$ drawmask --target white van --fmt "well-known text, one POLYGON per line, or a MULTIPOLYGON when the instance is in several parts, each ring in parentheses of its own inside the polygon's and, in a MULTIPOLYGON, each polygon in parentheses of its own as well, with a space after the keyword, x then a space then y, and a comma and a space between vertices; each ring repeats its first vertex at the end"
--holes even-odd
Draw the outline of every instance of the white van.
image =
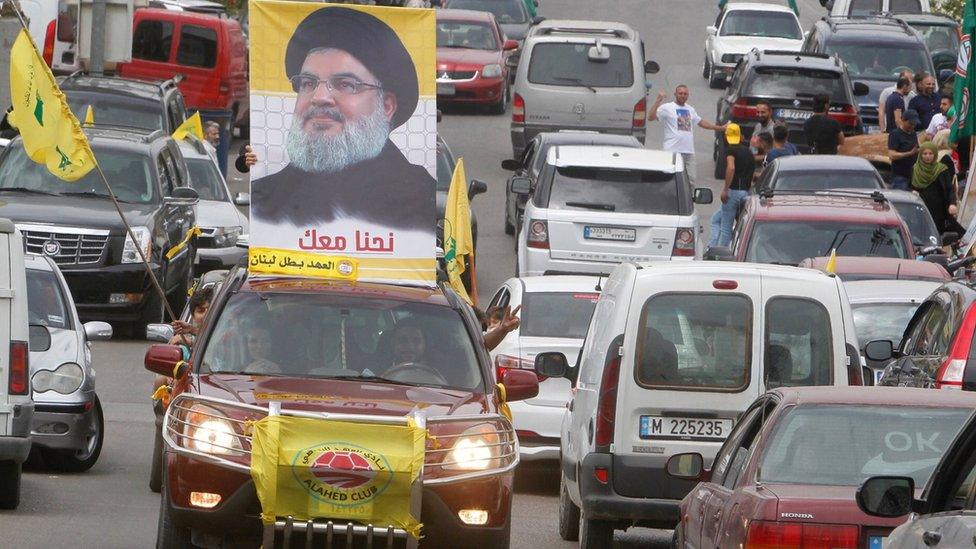
POLYGON ((564 375, 576 380, 575 395, 568 406, 561 429, 560 536, 569 540, 579 538, 581 548, 610 547, 614 529, 636 525, 671 529, 679 522, 679 502, 695 484, 670 478, 664 469, 670 455, 697 451, 710 463, 739 416, 766 389, 784 386, 863 384, 852 313, 840 278, 815 270, 759 264, 705 262, 620 264, 605 282, 576 365, 570 369, 562 353, 540 353, 535 360, 537 374, 548 376, 564 375))
POLYGON ((34 409, 32 401, 28 346, 29 339, 27 289, 22 236, 9 219, 0 218, 0 509, 15 509, 19 503, 21 466, 28 456, 31 446, 30 430, 34 409))
POLYGON ((820 0, 821 5, 825 7, 832 17, 863 17, 883 13, 926 13, 931 11, 930 0, 820 0))
POLYGON ((19 4, 29 22, 29 32, 43 58, 56 74, 69 74, 81 68, 78 44, 77 28, 79 19, 79 4, 77 0, 19 0, 19 4))

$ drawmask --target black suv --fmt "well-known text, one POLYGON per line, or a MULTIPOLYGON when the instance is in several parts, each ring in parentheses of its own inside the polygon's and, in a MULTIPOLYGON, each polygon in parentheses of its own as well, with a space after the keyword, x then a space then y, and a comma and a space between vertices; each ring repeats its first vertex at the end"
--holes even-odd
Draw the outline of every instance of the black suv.
MULTIPOLYGON (((836 56, 819 53, 803 53, 788 51, 753 49, 739 61, 725 94, 718 101, 716 118, 719 124, 734 122, 741 126, 743 139, 748 140, 755 128, 757 112, 756 104, 761 100, 769 102, 773 110, 773 118, 789 125, 789 140, 803 152, 808 150, 803 124, 813 113, 813 97, 825 92, 831 99, 829 115, 842 125, 845 135, 862 134, 862 125, 855 107, 855 95, 867 94, 866 86, 852 84, 845 66, 836 56)), ((723 132, 716 132, 713 152, 716 178, 725 178, 725 141, 723 132)))
POLYGON ((846 64, 851 78, 868 86, 870 92, 859 99, 859 113, 868 133, 876 132, 879 126, 878 116, 879 96, 882 90, 895 84, 900 72, 906 68, 917 74, 923 71, 935 75, 933 63, 925 43, 920 35, 902 19, 887 17, 845 19, 825 17, 816 23, 804 42, 802 52, 835 54, 846 64))
POLYGON ((139 256, 138 248, 142 249, 175 310, 182 309, 193 274, 193 262, 196 252, 192 242, 169 259, 165 257, 167 251, 182 242, 195 223, 194 207, 199 196, 190 186, 184 159, 176 142, 165 131, 93 126, 84 129, 97 160, 118 199, 137 242, 130 240, 96 169, 74 182, 65 182, 52 175, 43 164, 35 163, 27 156, 20 137, 14 139, 0 155, 0 216, 13 220, 22 231, 27 252, 46 255, 54 259, 66 278, 81 318, 135 323, 135 334, 140 335, 147 323, 160 322, 163 317, 163 304, 154 289, 139 256))
POLYGON ((95 124, 127 126, 150 130, 161 129, 170 134, 187 119, 187 111, 183 95, 178 88, 179 77, 163 81, 147 81, 115 77, 88 76, 79 71, 60 80, 60 88, 65 93, 71 110, 80 121, 84 120, 89 106, 91 105, 95 124))

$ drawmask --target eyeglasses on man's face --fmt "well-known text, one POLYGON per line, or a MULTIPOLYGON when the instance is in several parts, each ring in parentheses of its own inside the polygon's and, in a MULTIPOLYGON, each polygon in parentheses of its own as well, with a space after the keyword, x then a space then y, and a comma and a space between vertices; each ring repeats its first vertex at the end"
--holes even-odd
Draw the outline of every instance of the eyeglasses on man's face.
POLYGON ((320 79, 314 75, 304 74, 300 74, 292 77, 290 79, 294 91, 301 95, 308 95, 314 93, 320 84, 324 84, 331 94, 338 96, 344 96, 357 95, 368 89, 383 89, 380 85, 366 83, 356 78, 348 76, 335 76, 325 79, 320 79))

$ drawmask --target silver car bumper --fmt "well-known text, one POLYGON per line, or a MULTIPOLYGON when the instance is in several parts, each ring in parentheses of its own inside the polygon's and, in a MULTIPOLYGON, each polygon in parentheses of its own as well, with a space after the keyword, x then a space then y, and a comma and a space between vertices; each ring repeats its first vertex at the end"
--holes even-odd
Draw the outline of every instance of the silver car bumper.
POLYGON ((60 405, 37 403, 31 426, 31 435, 34 445, 49 449, 80 450, 85 448, 88 437, 94 433, 96 428, 95 424, 96 418, 93 402, 80 404, 60 405))

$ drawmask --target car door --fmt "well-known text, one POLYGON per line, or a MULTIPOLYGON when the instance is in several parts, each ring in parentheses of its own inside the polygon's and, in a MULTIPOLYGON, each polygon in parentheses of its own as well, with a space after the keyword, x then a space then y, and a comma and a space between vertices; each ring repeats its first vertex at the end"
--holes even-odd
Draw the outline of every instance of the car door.
POLYGON ((900 347, 901 357, 889 364, 883 376, 881 385, 901 385, 927 387, 931 386, 932 380, 948 348, 948 339, 944 334, 946 329, 951 331, 952 327, 945 325, 950 318, 951 304, 947 291, 939 290, 925 302, 910 322, 900 347))
POLYGON ((219 104, 218 90, 228 85, 225 72, 226 68, 218 66, 220 48, 225 46, 218 38, 218 23, 204 25, 185 21, 180 23, 174 61, 177 69, 184 75, 184 79, 179 83, 179 87, 189 104, 199 109, 219 109, 228 108, 227 104, 219 104))
POLYGON ((132 62, 120 65, 119 70, 120 75, 127 77, 145 78, 155 80, 165 80, 172 77, 172 68, 170 64, 175 43, 176 24, 171 20, 164 18, 142 17, 137 13, 136 18, 137 22, 134 30, 133 39, 132 62))
MULTIPOLYGON (((166 235, 166 243, 162 252, 165 253, 174 246, 181 242, 186 231, 185 225, 187 220, 186 207, 172 204, 167 201, 167 197, 171 197, 175 188, 180 186, 176 167, 172 153, 168 148, 163 148, 159 153, 157 161, 159 166, 160 180, 163 198, 162 217, 163 231, 166 235)), ((176 286, 181 280, 189 256, 188 249, 184 249, 165 262, 165 284, 169 290, 176 286)))

